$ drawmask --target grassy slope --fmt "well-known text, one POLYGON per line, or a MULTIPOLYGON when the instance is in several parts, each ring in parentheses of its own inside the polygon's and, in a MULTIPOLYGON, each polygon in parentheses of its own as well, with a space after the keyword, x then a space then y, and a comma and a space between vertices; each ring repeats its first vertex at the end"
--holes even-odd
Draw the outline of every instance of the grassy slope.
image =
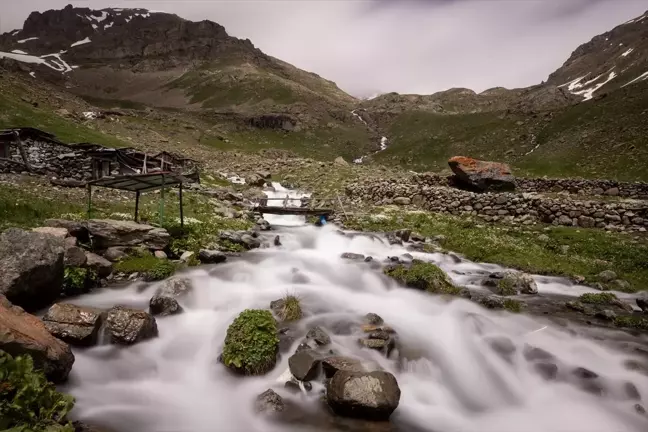
POLYGON ((407 112, 396 118, 389 131, 391 147, 377 156, 377 161, 394 163, 420 170, 439 170, 447 168, 447 158, 457 155, 510 162, 522 174, 562 177, 611 178, 622 180, 648 180, 648 121, 648 81, 616 91, 602 99, 579 104, 551 113, 540 113, 536 116, 496 112, 460 115, 444 115, 425 112, 407 112), (532 147, 531 135, 536 135, 539 148, 530 154, 525 155, 532 147))
POLYGON ((52 108, 41 104, 37 107, 23 100, 18 96, 20 89, 15 87, 11 89, 4 87, 0 93, 0 128, 23 127, 34 127, 56 135, 61 141, 70 143, 79 142, 92 142, 111 147, 125 147, 126 143, 114 137, 89 128, 57 115, 52 108))
POLYGON ((537 274, 574 276, 579 275, 594 283, 601 271, 610 269, 616 272, 620 278, 630 283, 630 291, 648 290, 648 244, 645 240, 641 241, 634 240, 628 236, 609 233, 599 230, 578 229, 565 227, 553 227, 549 230, 509 228, 489 225, 484 226, 470 220, 435 214, 394 212, 387 214, 387 218, 358 217, 345 224, 349 227, 367 231, 389 231, 408 228, 425 236, 445 235, 446 239, 442 245, 445 249, 461 253, 469 259, 480 262, 491 262, 537 274), (543 239, 540 234, 548 236, 549 240, 543 239), (568 246, 568 250, 564 251, 562 246, 568 246))

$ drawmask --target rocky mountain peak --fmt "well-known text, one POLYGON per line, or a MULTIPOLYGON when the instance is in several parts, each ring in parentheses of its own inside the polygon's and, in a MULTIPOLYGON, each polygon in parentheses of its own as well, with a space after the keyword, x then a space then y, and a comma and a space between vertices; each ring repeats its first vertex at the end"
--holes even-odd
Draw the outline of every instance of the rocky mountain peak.
POLYGON ((603 34, 596 36, 586 43, 578 47, 561 67, 549 76, 548 83, 554 85, 567 88, 569 92, 580 97, 585 101, 615 89, 640 82, 648 78, 648 11, 642 15, 626 22, 603 34))

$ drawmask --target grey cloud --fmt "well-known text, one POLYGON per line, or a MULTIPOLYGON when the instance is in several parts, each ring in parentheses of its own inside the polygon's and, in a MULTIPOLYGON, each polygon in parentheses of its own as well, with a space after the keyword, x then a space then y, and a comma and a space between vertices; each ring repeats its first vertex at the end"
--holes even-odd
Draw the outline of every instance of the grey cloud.
POLYGON ((421 93, 426 94, 453 87, 465 87, 480 91, 496 86, 519 87, 539 83, 563 63, 577 46, 627 20, 643 13, 646 8, 644 0, 444 0, 423 1, 395 0, 354 1, 332 0, 223 0, 219 1, 61 0, 0 0, 0 3, 10 4, 0 16, 0 31, 6 31, 19 27, 30 11, 64 7, 67 3, 91 8, 116 7, 141 7, 174 13, 191 20, 210 19, 221 24, 234 36, 248 39, 265 52, 338 83, 341 88, 355 95, 366 96, 380 92, 421 93))

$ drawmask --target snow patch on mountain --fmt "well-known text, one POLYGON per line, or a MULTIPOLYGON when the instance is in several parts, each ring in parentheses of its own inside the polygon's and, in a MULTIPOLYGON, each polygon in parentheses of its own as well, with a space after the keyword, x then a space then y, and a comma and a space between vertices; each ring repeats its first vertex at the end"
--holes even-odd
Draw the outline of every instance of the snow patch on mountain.
POLYGON ((622 54, 621 55, 622 57, 626 57, 627 56, 635 50, 632 48, 630 48, 622 54))
POLYGON ((72 67, 65 61, 61 58, 61 54, 48 54, 39 57, 25 54, 15 53, 0 52, 0 58, 9 58, 20 62, 34 64, 41 64, 50 68, 58 72, 65 73, 72 71, 72 67))
POLYGON ((69 47, 75 47, 77 46, 86 44, 91 42, 91 39, 88 37, 85 38, 70 45, 72 46, 69 47))
POLYGON ((36 40, 40 38, 36 37, 30 37, 30 38, 19 40, 17 42, 18 44, 22 44, 32 40, 36 40))
POLYGON ((626 87, 627 86, 641 81, 648 80, 648 71, 638 77, 622 86, 622 87, 626 87))

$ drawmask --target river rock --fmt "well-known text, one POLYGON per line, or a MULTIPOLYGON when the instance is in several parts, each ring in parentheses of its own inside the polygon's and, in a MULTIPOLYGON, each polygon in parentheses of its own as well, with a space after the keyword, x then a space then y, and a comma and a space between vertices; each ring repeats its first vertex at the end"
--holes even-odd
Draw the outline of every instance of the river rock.
POLYGON ((126 345, 131 345, 141 341, 158 336, 158 330, 156 321, 154 317, 145 311, 116 306, 111 309, 108 313, 106 322, 109 333, 111 337, 111 342, 115 344, 126 345))
POLYGON ((525 273, 508 271, 501 273, 499 272, 490 274, 483 282, 484 285, 489 286, 495 286, 497 294, 506 296, 507 295, 515 295, 519 293, 526 294, 537 294, 538 290, 537 285, 532 276, 525 273))
POLYGON ((603 271, 597 275, 598 279, 603 282, 611 282, 616 279, 617 279, 617 274, 613 271, 609 270, 605 270, 603 271))
POLYGON ((203 249, 199 251, 198 258, 201 263, 206 264, 215 264, 222 263, 226 261, 227 257, 223 252, 215 250, 209 250, 203 249))
POLYGON ((164 316, 177 314, 182 312, 183 310, 176 299, 186 294, 192 290, 191 280, 184 278, 175 278, 175 277, 165 281, 150 300, 149 305, 151 314, 164 316))
POLYGON ((85 251, 81 248, 77 246, 67 246, 65 251, 64 258, 64 262, 65 266, 72 267, 84 267, 87 261, 87 257, 85 251))
POLYGON ((249 233, 246 231, 222 231, 219 235, 220 239, 229 241, 233 243, 238 244, 248 249, 253 249, 261 247, 261 242, 255 237, 256 233, 249 233))
POLYGON ((321 364, 326 378, 332 378, 337 371, 358 372, 364 372, 365 370, 361 361, 354 358, 342 356, 332 356, 322 359, 321 364))
POLYGON ((108 259, 109 261, 116 262, 128 256, 127 247, 115 246, 107 249, 103 254, 104 258, 108 259))
POLYGON ((368 313, 364 316, 364 320, 365 324, 378 326, 383 324, 384 320, 378 314, 372 313, 368 313))
POLYGON ((102 321, 102 311, 98 309, 78 306, 64 303, 59 303, 52 306, 44 317, 43 321, 46 328, 52 335, 71 345, 78 346, 91 346, 97 343, 98 336, 102 321))
POLYGON ((643 312, 648 313, 648 292, 642 292, 636 299, 635 301, 637 305, 643 312))
POLYGON ((246 178, 246 183, 250 185, 251 186, 259 187, 263 187, 264 186, 266 182, 264 178, 256 174, 253 174, 246 178))
POLYGON ((363 260, 365 259, 365 255, 347 252, 345 254, 344 252, 341 256, 342 259, 355 260, 363 260))
POLYGON ((398 406, 401 392, 395 377, 390 373, 382 371, 362 372, 338 371, 327 384, 327 402, 335 413, 342 416, 360 418, 379 421, 388 419, 398 406))
POLYGON ((0 349, 14 356, 18 356, 27 354, 32 357, 36 368, 43 370, 48 379, 56 383, 62 382, 66 380, 74 362, 74 356, 68 345, 50 334, 41 320, 36 317, 25 312, 22 308, 12 305, 4 296, 0 295, 0 349))
POLYGON ((76 238, 81 242, 84 243, 89 240, 89 234, 84 222, 61 219, 48 219, 44 221, 44 225, 48 227, 63 228, 67 230, 70 235, 76 238))
POLYGON ((349 165, 349 164, 342 156, 338 156, 334 161, 334 164, 339 166, 348 167, 349 165))
POLYGON ((515 187, 515 180, 508 165, 503 163, 484 161, 462 156, 456 156, 447 161, 450 167, 459 182, 465 185, 482 191, 491 190, 513 190, 515 187))
POLYGON ((281 412, 285 410, 285 404, 282 398, 277 393, 270 389, 268 389, 257 397, 255 403, 255 408, 256 412, 261 413, 276 413, 281 412))
POLYGON ((320 368, 320 357, 314 350, 305 350, 296 353, 290 357, 288 362, 289 364, 290 371, 294 377, 300 381, 309 381, 317 378, 320 368))
POLYGON ((317 345, 322 346, 330 344, 331 342, 330 336, 319 326, 315 326, 308 331, 306 338, 314 341, 317 345))
POLYGON ((49 305, 58 298, 62 288, 64 273, 64 240, 53 236, 33 232, 29 232, 14 228, 9 228, 0 235, 0 295, 5 295, 10 302, 29 310, 34 310, 49 305))
POLYGON ((98 255, 91 252, 86 252, 86 267, 91 269, 95 271, 100 278, 104 278, 110 275, 112 272, 113 265, 110 261, 98 255))
POLYGON ((114 246, 143 246, 149 249, 160 250, 165 248, 168 244, 170 240, 170 235, 165 229, 159 228, 144 224, 140 224, 133 221, 107 220, 96 219, 87 221, 87 228, 92 238, 93 246, 97 249, 105 249, 114 246))

